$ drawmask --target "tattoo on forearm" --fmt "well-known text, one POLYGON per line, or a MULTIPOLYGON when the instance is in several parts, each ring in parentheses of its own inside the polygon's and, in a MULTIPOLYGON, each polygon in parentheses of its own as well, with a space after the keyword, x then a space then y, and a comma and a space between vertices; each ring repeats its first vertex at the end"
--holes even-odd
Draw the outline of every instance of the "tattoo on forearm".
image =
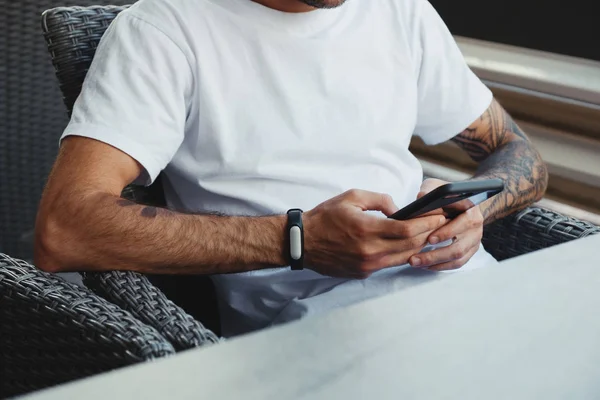
POLYGON ((146 218, 151 218, 149 219, 156 218, 160 213, 164 214, 169 213, 169 210, 163 208, 151 206, 143 206, 136 203, 132 201, 125 199, 121 199, 117 200, 117 205, 124 208, 135 206, 141 207, 140 215, 146 218))
POLYGON ((122 207, 128 207, 135 206, 138 204, 136 203, 126 199, 119 199, 118 201, 117 199, 117 204, 122 207))
POLYGON ((467 152, 479 164, 475 177, 476 179, 493 178, 502 178, 505 183, 505 189, 503 193, 493 198, 482 205, 482 211, 488 223, 521 209, 540 199, 545 192, 548 176, 545 164, 527 137, 515 122, 495 100, 489 109, 472 125, 452 140, 467 152))

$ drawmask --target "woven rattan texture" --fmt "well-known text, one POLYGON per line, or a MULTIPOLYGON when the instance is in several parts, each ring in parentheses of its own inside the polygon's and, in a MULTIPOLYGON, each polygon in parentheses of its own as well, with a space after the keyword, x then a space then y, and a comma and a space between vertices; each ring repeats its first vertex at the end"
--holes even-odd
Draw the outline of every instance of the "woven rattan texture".
POLYGON ((220 342, 217 336, 173 303, 143 275, 131 272, 121 272, 115 271, 106 273, 90 273, 84 275, 84 284, 101 296, 128 311, 141 321, 156 328, 178 351, 220 342))
POLYGON ((98 45, 107 28, 118 14, 128 7, 108 6, 93 6, 91 7, 73 7, 55 8, 45 12, 42 21, 42 28, 56 72, 67 110, 70 114, 81 89, 85 77, 90 66, 98 45))
POLYGON ((40 15, 44 10, 59 5, 126 4, 134 1, 114 0, 109 2, 105 0, 67 0, 60 2, 53 0, 0 0, 0 228, 0 250, 20 258, 31 258, 31 243, 19 241, 20 236, 33 227, 39 198, 48 173, 56 154, 58 140, 68 120, 63 104, 61 94, 40 28, 40 15))
POLYGON ((174 353, 173 346, 153 328, 135 319, 130 313, 82 288, 40 271, 25 262, 0 254, 0 398, 24 393, 132 364, 165 356, 174 353))
POLYGON ((483 245, 496 259, 501 260, 521 255, 587 236, 600 233, 600 227, 572 218, 567 217, 541 208, 532 207, 487 226, 484 233, 483 245))

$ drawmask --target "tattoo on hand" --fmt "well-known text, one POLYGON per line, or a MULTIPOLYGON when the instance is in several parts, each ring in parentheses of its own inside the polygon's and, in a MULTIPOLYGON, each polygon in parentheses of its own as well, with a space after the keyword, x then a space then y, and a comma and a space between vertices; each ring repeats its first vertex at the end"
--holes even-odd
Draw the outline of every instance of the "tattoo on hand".
POLYGON ((505 189, 503 193, 494 197, 482 205, 482 211, 487 223, 495 220, 526 207, 542 197, 546 189, 548 176, 546 167, 539 154, 534 148, 525 134, 505 110, 494 100, 486 112, 472 125, 452 140, 468 153, 473 160, 479 163, 474 179, 501 178, 505 183, 505 189))

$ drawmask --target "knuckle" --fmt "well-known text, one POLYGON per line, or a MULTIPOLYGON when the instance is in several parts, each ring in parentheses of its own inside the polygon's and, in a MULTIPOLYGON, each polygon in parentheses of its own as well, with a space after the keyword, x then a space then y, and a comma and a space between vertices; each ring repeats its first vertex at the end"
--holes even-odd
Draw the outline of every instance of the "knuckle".
POLYGON ((354 189, 350 189, 341 194, 340 197, 341 199, 350 200, 350 201, 354 199, 355 195, 354 193, 354 189))
POLYGON ((362 260, 366 259, 368 255, 368 251, 367 246, 361 245, 359 245, 357 249, 357 254, 359 259, 362 260))
POLYGON ((398 225, 398 229, 397 234, 402 237, 411 237, 414 229, 413 229, 411 225, 407 223, 402 223, 398 225))
POLYGON ((351 189, 346 192, 347 197, 351 198, 352 199, 357 199, 361 198, 361 196, 362 192, 358 189, 351 189))
POLYGON ((381 194, 382 198, 382 201, 385 203, 393 203, 393 199, 391 195, 387 194, 381 194))
POLYGON ((357 234, 357 236, 361 239, 365 239, 368 235, 370 232, 370 226, 367 222, 362 219, 358 219, 356 222, 355 226, 355 230, 357 234))
POLYGON ((428 228, 431 230, 438 228, 445 225, 447 221, 445 217, 443 216, 437 215, 439 216, 432 216, 430 221, 429 224, 430 224, 428 228))
POLYGON ((425 243, 426 239, 421 238, 417 237, 411 237, 408 241, 409 247, 412 249, 421 247, 426 244, 425 243))
MULTIPOLYGON (((361 260, 370 260, 375 256, 376 252, 373 246, 367 244, 363 244, 359 246, 358 251, 359 256, 361 260)), ((361 269, 365 266, 361 264, 361 269)))
POLYGON ((463 248, 465 247, 459 246, 455 246, 452 250, 450 255, 453 260, 458 260, 465 256, 466 254, 466 249, 463 248))

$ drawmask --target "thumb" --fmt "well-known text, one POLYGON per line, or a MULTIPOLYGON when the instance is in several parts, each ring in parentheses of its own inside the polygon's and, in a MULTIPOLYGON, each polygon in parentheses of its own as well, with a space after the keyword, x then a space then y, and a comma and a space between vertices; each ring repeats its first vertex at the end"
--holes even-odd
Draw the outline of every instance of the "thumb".
POLYGON ((364 211, 379 211, 388 216, 394 214, 398 209, 390 195, 386 194, 360 190, 352 190, 348 192, 348 198, 355 206, 360 208, 364 211))

